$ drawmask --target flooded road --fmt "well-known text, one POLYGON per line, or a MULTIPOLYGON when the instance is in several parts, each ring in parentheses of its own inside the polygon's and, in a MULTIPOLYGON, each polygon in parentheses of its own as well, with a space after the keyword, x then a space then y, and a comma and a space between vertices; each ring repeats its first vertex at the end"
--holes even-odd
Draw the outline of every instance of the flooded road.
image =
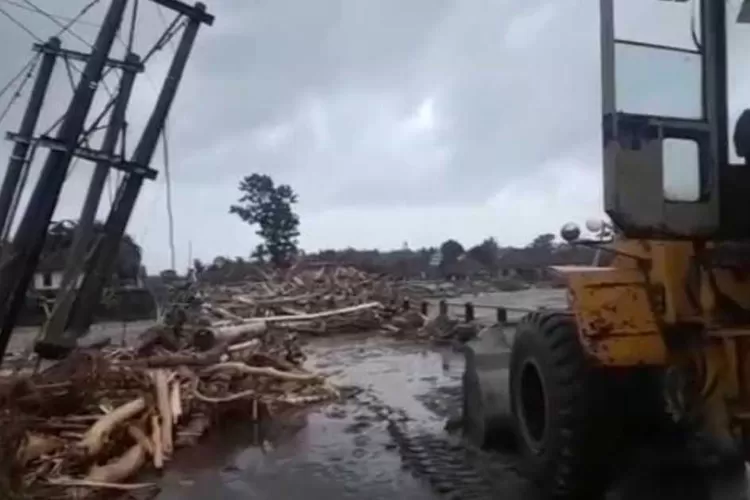
MULTIPOLYGON (((202 445, 178 454, 165 475, 159 500, 240 499, 395 499, 537 499, 536 490, 516 475, 512 452, 488 454, 471 449, 444 430, 446 419, 459 411, 463 357, 450 350, 438 350, 383 338, 356 337, 315 341, 310 347, 309 367, 331 375, 346 395, 341 402, 297 414, 262 430, 239 424, 204 441, 202 445)), ((701 500, 737 500, 747 498, 744 474, 706 473, 686 463, 671 463, 651 454, 638 457, 635 464, 624 471, 618 485, 607 496, 607 500, 660 499, 701 500)))
POLYGON ((436 402, 423 404, 437 387, 454 392, 460 383, 461 369, 454 354, 441 354, 382 340, 352 337, 314 343, 310 350, 309 367, 332 376, 344 394, 343 401, 301 414, 263 430, 247 429, 242 432, 232 431, 232 443, 218 437, 198 448, 189 450, 175 461, 164 479, 165 490, 158 498, 163 500, 215 498, 227 499, 366 498, 376 500, 400 497, 418 500, 441 498, 402 467, 400 456, 388 428, 391 422, 415 421, 431 432, 440 433, 444 424, 439 397, 432 397, 436 402), (262 446, 250 446, 254 440, 262 446))
MULTIPOLYGON (((474 500, 515 499, 533 500, 539 498, 535 489, 516 474, 513 452, 491 454, 474 450, 445 430, 446 420, 459 414, 461 404, 460 387, 464 356, 448 348, 437 348, 393 339, 358 335, 314 340, 306 347, 308 368, 330 376, 345 395, 340 402, 302 411, 261 427, 239 422, 216 429, 196 447, 179 451, 159 482, 162 487, 159 500, 280 500, 308 500, 312 498, 376 500, 412 499, 417 500, 458 499, 474 500)), ((746 474, 729 471, 708 472, 687 462, 677 451, 664 456, 653 450, 634 455, 605 500, 747 500, 746 474)), ((459 304, 469 300, 479 305, 523 307, 561 307, 564 303, 564 290, 530 290, 522 292, 464 296, 450 301, 459 304)), ((100 325, 87 341, 110 337, 115 342, 131 337, 149 324, 135 325, 100 325)), ((20 350, 35 335, 30 331, 15 338, 20 350)), ((494 310, 477 308, 478 319, 493 319, 494 310)), ((511 311, 510 320, 520 313, 511 311)))

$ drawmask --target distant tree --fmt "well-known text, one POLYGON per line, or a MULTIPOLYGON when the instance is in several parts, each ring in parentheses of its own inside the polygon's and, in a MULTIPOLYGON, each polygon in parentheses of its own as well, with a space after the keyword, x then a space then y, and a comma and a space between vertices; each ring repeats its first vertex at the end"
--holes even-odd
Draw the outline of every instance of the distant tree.
POLYGON ((538 236, 528 245, 531 248, 539 248, 550 249, 554 248, 554 243, 556 238, 555 234, 550 233, 546 233, 538 236))
POLYGON ((193 268, 196 274, 199 275, 205 271, 206 267, 204 263, 199 259, 194 259, 193 264, 193 268))
POLYGON ((274 265, 281 267, 287 266, 298 251, 297 244, 299 219, 292 207, 297 201, 297 196, 293 191, 291 187, 285 184, 275 185, 273 180, 267 175, 256 173, 243 178, 239 185, 239 189, 242 194, 238 204, 230 206, 230 213, 236 214, 247 224, 260 226, 256 232, 264 241, 263 246, 265 251, 274 265))
POLYGON ((452 269, 458 261, 458 260, 465 252, 464 247, 457 241, 453 239, 449 239, 440 245, 440 251, 442 255, 442 259, 438 267, 442 275, 450 274, 452 269))
POLYGON ((453 239, 449 239, 441 245, 440 250, 442 254, 443 262, 448 264, 449 263, 451 264, 456 262, 460 256, 464 254, 465 250, 463 246, 457 241, 453 239))
POLYGON ((480 264, 487 270, 494 273, 497 270, 500 251, 498 243, 494 238, 491 237, 486 239, 481 243, 468 250, 468 255, 473 259, 480 264))
POLYGON ((258 244, 253 251, 250 256, 254 260, 259 263, 265 263, 268 255, 268 251, 266 245, 262 244, 258 244))

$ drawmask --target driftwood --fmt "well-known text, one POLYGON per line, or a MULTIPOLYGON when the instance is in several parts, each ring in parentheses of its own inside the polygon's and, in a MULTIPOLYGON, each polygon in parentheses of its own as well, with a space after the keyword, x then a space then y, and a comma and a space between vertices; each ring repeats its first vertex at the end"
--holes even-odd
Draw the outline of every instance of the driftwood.
POLYGON ((207 374, 219 371, 234 371, 249 375, 258 375, 267 376, 289 381, 306 382, 322 382, 323 379, 318 375, 306 373, 293 373, 280 371, 270 367, 254 367, 241 363, 227 362, 208 367, 202 373, 207 374))
POLYGON ((309 270, 300 264, 285 272, 269 272, 263 282, 207 287, 200 283, 173 289, 162 321, 145 331, 134 346, 99 345, 80 350, 51 370, 35 374, 0 376, 0 429, 8 429, 7 436, 0 434, 0 448, 12 450, 8 472, 21 475, 6 484, 18 484, 33 497, 52 498, 65 493, 76 498, 109 498, 113 490, 125 491, 153 486, 131 481, 143 468, 163 469, 180 447, 195 445, 221 418, 243 416, 251 423, 293 407, 339 398, 339 392, 321 376, 303 369, 305 357, 300 346, 300 336, 363 332, 402 334, 419 331, 427 320, 420 313, 394 307, 403 300, 398 287, 385 278, 346 267, 325 266, 309 270))
POLYGON ((57 488, 75 498, 108 498, 106 491, 140 489, 146 484, 126 482, 146 466, 163 470, 178 447, 194 445, 222 415, 244 413, 251 422, 278 412, 278 408, 307 404, 337 397, 322 376, 305 371, 295 360, 295 343, 282 336, 247 339, 246 334, 218 341, 210 351, 201 353, 188 348, 177 352, 169 352, 162 346, 152 346, 150 355, 141 359, 142 346, 89 351, 60 362, 54 369, 11 384, 0 384, 13 392, 14 398, 3 398, 22 406, 6 410, 6 418, 24 423, 24 437, 14 456, 16 466, 31 471, 24 474, 24 486, 44 497, 51 496, 49 488, 57 488), (36 416, 60 412, 53 406, 59 397, 74 397, 84 405, 71 414, 60 414, 53 419, 36 416), (54 382, 44 377, 56 377, 67 374, 66 382, 54 382), (96 403, 103 397, 107 404, 96 403))
POLYGON ((140 444, 136 444, 131 447, 122 455, 102 466, 94 466, 84 480, 94 483, 118 483, 130 477, 139 470, 145 464, 146 458, 146 451, 140 444))
POLYGON ((258 323, 289 323, 301 321, 306 321, 326 318, 334 316, 344 315, 369 309, 379 308, 383 306, 378 301, 369 303, 337 309, 308 314, 276 316, 259 318, 247 320, 249 324, 258 323))
POLYGON ((104 446, 104 442, 108 434, 118 425, 136 416, 146 408, 146 401, 142 396, 121 406, 97 420, 86 433, 78 445, 89 455, 95 455, 101 451, 104 446))

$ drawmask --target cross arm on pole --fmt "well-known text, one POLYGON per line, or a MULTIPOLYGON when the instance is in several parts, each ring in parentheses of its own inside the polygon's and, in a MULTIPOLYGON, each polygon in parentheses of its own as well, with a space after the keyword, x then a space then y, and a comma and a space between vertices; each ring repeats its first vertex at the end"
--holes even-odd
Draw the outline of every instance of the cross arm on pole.
POLYGON ((206 6, 201 1, 192 6, 178 0, 152 0, 153 2, 178 13, 186 16, 199 22, 211 26, 214 21, 214 16, 206 12, 206 6))

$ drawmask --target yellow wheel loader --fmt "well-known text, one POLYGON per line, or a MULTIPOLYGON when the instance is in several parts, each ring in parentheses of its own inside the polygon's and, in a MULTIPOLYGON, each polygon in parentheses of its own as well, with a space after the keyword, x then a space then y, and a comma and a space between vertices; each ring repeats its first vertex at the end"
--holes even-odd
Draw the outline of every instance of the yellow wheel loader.
POLYGON ((750 109, 730 120, 728 108, 727 34, 748 30, 749 4, 723 0, 653 1, 654 12, 648 23, 678 26, 689 43, 684 46, 617 38, 617 14, 638 2, 631 0, 600 0, 604 205, 612 227, 589 223, 589 230, 612 236, 585 240, 576 224, 565 225, 561 235, 570 243, 595 246, 614 257, 607 266, 554 268, 567 282, 568 310, 531 313, 519 322, 509 355, 495 338, 480 339, 467 356, 464 410, 465 430, 477 444, 484 444, 506 420, 500 408, 507 403, 520 450, 521 469, 554 498, 583 498, 605 487, 613 461, 630 432, 670 428, 673 423, 701 437, 723 456, 750 458, 750 122, 750 109), (501 365, 502 361, 509 365, 509 380, 501 365), (510 386, 506 396, 499 387, 510 386))

